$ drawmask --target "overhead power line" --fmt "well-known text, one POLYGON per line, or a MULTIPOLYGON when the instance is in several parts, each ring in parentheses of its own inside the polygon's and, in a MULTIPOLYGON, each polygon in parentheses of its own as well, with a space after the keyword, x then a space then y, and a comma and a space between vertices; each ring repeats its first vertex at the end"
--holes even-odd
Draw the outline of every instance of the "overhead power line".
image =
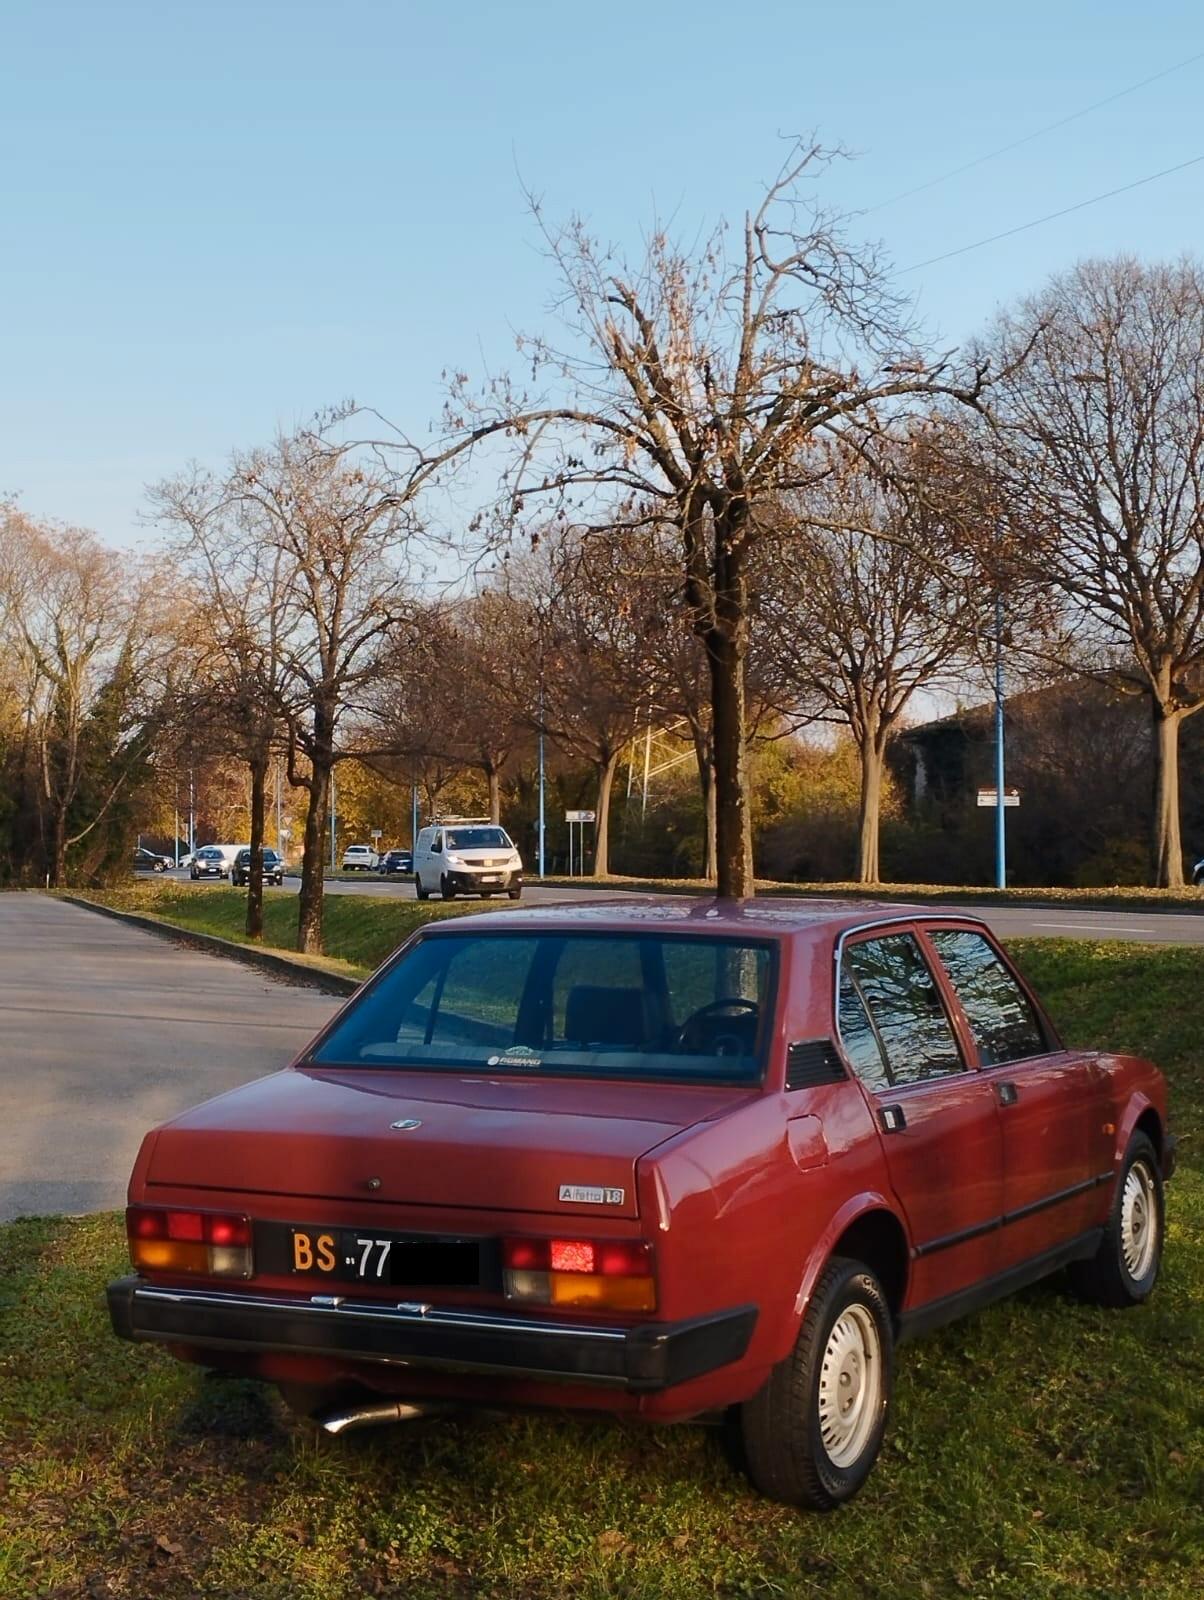
POLYGON ((960 165, 940 175, 879 202, 860 214, 868 215, 902 200, 926 191, 950 179, 1046 135, 1203 59, 1204 50, 1075 111, 1047 125, 960 165))
POLYGON ((902 273, 912 272, 957 257, 1086 208, 1110 198, 1136 189, 1191 167, 1204 161, 1204 153, 1186 161, 1053 212, 963 246, 900 269, 902 273))

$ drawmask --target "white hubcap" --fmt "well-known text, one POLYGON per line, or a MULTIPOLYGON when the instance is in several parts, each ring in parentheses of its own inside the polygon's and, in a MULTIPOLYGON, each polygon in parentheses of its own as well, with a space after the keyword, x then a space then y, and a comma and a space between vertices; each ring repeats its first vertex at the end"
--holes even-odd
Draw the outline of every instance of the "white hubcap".
POLYGON ((1157 1248, 1159 1221, 1156 1192, 1151 1172, 1144 1161, 1138 1160, 1130 1168, 1126 1176, 1122 1193, 1120 1227, 1121 1249, 1126 1270, 1132 1279, 1139 1281, 1147 1275, 1153 1262, 1157 1248))
POLYGON ((818 1394, 819 1424, 824 1447, 833 1465, 844 1469, 856 1463, 870 1441, 879 1418, 883 1388, 881 1346, 877 1324, 867 1307, 855 1303, 844 1310, 832 1328, 821 1365, 818 1394))

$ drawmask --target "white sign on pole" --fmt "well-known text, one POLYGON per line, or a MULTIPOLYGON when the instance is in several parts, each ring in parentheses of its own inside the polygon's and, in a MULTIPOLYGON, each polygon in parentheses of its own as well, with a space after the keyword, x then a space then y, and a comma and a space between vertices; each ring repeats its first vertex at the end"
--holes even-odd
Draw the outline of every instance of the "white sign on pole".
POLYGON ((382 835, 383 830, 377 828, 371 829, 371 836, 374 840, 378 840, 382 835))
POLYGON ((596 821, 596 813, 592 810, 570 810, 565 812, 565 820, 569 823, 592 823, 596 821))
MULTIPOLYGON (((977 806, 982 807, 997 808, 997 789, 993 788, 980 788, 977 792, 977 806)), ((1016 807, 1020 806, 1020 795, 1017 789, 1005 789, 1003 799, 1004 808, 1016 807)))

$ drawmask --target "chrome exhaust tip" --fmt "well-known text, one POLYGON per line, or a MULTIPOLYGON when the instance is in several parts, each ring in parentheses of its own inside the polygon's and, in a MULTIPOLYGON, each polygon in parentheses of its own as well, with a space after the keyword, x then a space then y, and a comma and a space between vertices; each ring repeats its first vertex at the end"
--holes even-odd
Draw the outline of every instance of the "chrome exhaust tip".
POLYGON ((399 1401, 378 1401, 337 1408, 320 1414, 314 1419, 326 1433, 338 1436, 354 1430, 412 1420, 428 1415, 443 1408, 412 1404, 399 1401))

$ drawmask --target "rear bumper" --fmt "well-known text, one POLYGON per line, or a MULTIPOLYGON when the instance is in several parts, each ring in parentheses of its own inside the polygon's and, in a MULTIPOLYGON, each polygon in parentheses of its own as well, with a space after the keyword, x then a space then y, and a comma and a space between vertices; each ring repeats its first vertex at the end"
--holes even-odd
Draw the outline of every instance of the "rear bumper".
POLYGON ((111 1282, 106 1293, 114 1331, 122 1338, 251 1351, 291 1352, 430 1368, 590 1383, 637 1392, 654 1392, 690 1380, 740 1359, 748 1347, 757 1317, 756 1307, 746 1306, 683 1322, 645 1324, 630 1328, 546 1322, 504 1315, 437 1308, 417 1303, 384 1304, 318 1296, 305 1300, 244 1292, 156 1288, 134 1275, 111 1282))

